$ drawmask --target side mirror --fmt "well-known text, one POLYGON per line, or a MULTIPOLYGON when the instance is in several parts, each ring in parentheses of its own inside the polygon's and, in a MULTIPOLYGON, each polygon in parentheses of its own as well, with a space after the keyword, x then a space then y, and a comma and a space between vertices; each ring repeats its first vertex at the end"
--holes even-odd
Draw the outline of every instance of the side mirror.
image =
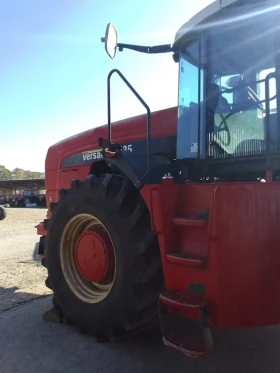
POLYGON ((116 49, 118 44, 117 41, 117 34, 116 30, 112 24, 110 22, 107 26, 106 30, 105 37, 102 37, 100 41, 105 42, 105 49, 110 58, 114 58, 116 53, 116 49))

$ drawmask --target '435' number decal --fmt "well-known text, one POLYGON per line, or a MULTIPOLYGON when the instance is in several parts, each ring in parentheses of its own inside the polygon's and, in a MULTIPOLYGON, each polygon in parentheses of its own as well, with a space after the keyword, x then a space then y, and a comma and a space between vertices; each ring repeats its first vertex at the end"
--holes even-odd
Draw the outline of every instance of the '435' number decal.
POLYGON ((133 151, 132 146, 132 144, 128 144, 130 145, 123 145, 122 148, 123 151, 128 151, 132 152, 133 151))

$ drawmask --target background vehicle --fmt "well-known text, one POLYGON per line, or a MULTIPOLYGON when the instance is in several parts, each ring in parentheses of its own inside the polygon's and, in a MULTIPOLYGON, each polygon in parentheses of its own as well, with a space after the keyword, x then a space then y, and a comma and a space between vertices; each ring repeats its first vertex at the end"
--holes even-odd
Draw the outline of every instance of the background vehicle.
POLYGON ((0 205, 4 205, 6 202, 6 198, 4 197, 0 197, 0 205))
POLYGON ((36 228, 41 236, 39 252, 48 270, 47 284, 54 292, 54 307, 59 314, 84 330, 103 339, 115 340, 137 331, 157 314, 159 305, 164 343, 192 357, 202 357, 212 346, 210 327, 233 328, 280 324, 279 268, 280 264, 279 246, 280 188, 277 182, 280 170, 279 91, 279 41, 279 30, 276 26, 279 14, 279 1, 220 0, 213 3, 180 28, 176 35, 173 46, 143 47, 117 43, 117 37, 113 25, 108 25, 104 40, 107 53, 113 58, 117 49, 129 48, 148 53, 173 52, 174 61, 179 64, 179 95, 177 108, 151 114, 148 106, 118 70, 111 71, 108 77, 108 136, 102 127, 64 141, 50 148, 46 159, 46 184, 49 209, 47 219, 36 228), (147 109, 147 117, 137 117, 111 126, 110 111, 110 77, 117 73, 147 109), (134 141, 143 144, 138 151, 134 141), (147 119, 146 135, 142 132, 147 119), (176 129, 175 111, 178 115, 176 129))
POLYGON ((40 193, 36 190, 24 190, 23 192, 18 195, 11 201, 10 206, 13 207, 23 206, 24 207, 28 205, 29 204, 35 203, 39 206, 45 206, 46 204, 46 198, 45 193, 40 193))

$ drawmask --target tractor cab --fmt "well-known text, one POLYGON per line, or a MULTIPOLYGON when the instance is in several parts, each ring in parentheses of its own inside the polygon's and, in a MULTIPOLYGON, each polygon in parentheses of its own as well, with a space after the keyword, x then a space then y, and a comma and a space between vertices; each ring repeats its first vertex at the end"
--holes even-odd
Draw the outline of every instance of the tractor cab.
POLYGON ((279 16, 279 8, 274 1, 227 1, 231 5, 223 6, 224 2, 215 1, 183 26, 177 33, 173 47, 175 54, 175 60, 179 62, 179 81, 177 147, 177 158, 186 174, 186 178, 220 177, 225 181, 234 175, 235 180, 251 181, 264 177, 267 171, 274 171, 275 176, 280 170, 280 139, 279 116, 279 62, 279 29, 277 20, 279 16))
MULTIPOLYGON (((179 85, 176 160, 176 173, 180 173, 180 181, 244 181, 277 180, 280 176, 280 150, 279 105, 280 31, 277 26, 280 13, 278 1, 272 0, 220 0, 215 1, 192 18, 178 30, 173 45, 149 47, 118 43, 116 30, 110 23, 107 27, 106 35, 102 40, 109 57, 114 58, 117 47, 121 51, 126 48, 145 53, 163 53, 172 52, 174 61, 179 64, 179 85)), ((150 113, 146 104, 118 70, 113 70, 108 76, 108 88, 110 84, 110 77, 116 71, 147 109, 147 157, 149 166, 150 152, 149 142, 150 136, 150 113)), ((108 89, 108 130, 110 143, 110 89, 108 89)))

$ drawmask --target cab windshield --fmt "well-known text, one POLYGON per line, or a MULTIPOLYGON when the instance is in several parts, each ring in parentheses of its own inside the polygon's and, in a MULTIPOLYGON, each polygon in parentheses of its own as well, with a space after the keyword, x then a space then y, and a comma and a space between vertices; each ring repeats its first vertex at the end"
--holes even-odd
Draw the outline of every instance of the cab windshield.
POLYGON ((180 55, 178 133, 179 139, 177 153, 179 158, 226 158, 230 156, 246 156, 280 152, 280 133, 277 119, 278 113, 278 72, 279 58, 278 54, 279 32, 278 11, 252 11, 242 16, 234 8, 222 14, 205 28, 201 38, 189 46, 181 49, 180 55))

